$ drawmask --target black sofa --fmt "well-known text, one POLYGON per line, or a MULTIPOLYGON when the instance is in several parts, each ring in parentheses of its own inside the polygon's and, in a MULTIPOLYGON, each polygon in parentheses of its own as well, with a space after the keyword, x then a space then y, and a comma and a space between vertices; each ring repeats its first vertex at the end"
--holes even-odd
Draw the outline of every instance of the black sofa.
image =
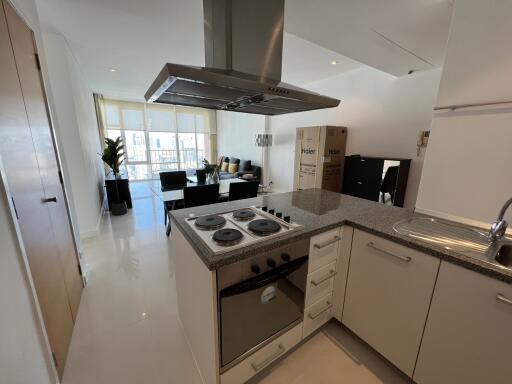
POLYGON ((251 175, 255 176, 257 181, 261 180, 261 166, 252 165, 251 160, 241 160, 237 158, 231 157, 232 158, 226 157, 222 157, 219 163, 219 170, 223 162, 226 162, 227 159, 229 164, 238 164, 238 169, 236 172, 232 173, 225 171, 219 171, 220 179, 240 178, 246 175, 251 175))

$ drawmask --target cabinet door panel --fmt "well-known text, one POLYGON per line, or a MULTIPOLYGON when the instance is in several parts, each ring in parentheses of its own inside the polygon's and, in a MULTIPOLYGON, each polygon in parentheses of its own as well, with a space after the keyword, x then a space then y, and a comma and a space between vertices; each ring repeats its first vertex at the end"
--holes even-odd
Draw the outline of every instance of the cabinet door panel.
POLYGON ((56 197, 56 202, 47 204, 52 224, 48 229, 53 230, 58 254, 63 270, 67 293, 74 320, 76 318, 83 285, 78 270, 78 261, 62 186, 60 182, 59 169, 46 103, 46 99, 35 55, 36 51, 32 32, 19 17, 11 7, 7 5, 6 14, 9 31, 24 103, 44 191, 44 197, 56 197))
POLYGON ((19 28, 28 30, 8 2, 3 1, 0 11, 0 154, 10 193, 13 198, 18 216, 18 221, 24 246, 50 345, 55 355, 58 374, 62 375, 73 328, 73 319, 71 314, 63 271, 50 216, 48 205, 41 201, 46 195, 40 171, 40 160, 37 155, 26 109, 15 59, 11 43, 19 28))
POLYGON ((380 353, 408 375, 412 375, 424 327, 440 261, 435 258, 361 231, 355 229, 354 233, 342 322, 380 353))
POLYGON ((488 277, 447 262, 442 262, 422 343, 413 380, 419 384, 435 384, 452 383, 479 384, 483 383, 506 384, 511 383, 512 365, 509 360, 512 349, 512 305, 498 298, 503 297, 512 300, 512 285, 488 277))

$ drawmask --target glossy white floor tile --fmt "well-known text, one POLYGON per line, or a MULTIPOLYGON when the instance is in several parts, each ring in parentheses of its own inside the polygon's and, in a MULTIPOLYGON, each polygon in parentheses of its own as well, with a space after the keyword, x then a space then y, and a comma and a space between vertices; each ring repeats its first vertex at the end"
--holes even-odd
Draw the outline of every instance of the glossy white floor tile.
POLYGON ((201 383, 200 377, 194 365, 192 356, 177 319, 174 274, 169 255, 169 240, 165 235, 165 230, 162 203, 153 196, 146 183, 132 183, 133 208, 127 215, 119 217, 105 216, 100 235, 84 242, 84 255, 87 266, 88 284, 83 294, 63 379, 64 384, 128 384, 201 383))
POLYGON ((372 350, 364 343, 352 334, 341 327, 337 321, 331 321, 319 332, 314 335, 292 353, 270 368, 270 370, 254 380, 250 383, 273 384, 390 384, 406 384, 412 381, 393 367, 383 358, 372 350))

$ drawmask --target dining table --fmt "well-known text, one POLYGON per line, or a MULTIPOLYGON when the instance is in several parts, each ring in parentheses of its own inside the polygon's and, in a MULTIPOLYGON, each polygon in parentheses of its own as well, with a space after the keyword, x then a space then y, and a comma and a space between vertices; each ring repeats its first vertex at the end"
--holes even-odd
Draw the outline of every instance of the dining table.
MULTIPOLYGON (((159 180, 154 180, 150 188, 152 191, 162 202, 167 203, 169 202, 174 203, 178 201, 183 199, 183 189, 186 187, 202 185, 208 184, 208 182, 198 182, 196 176, 187 176, 188 182, 185 184, 175 185, 167 187, 162 187, 159 180)), ((245 180, 238 178, 232 178, 230 179, 223 179, 219 180, 219 194, 224 195, 229 193, 229 187, 231 183, 247 182, 245 180)))

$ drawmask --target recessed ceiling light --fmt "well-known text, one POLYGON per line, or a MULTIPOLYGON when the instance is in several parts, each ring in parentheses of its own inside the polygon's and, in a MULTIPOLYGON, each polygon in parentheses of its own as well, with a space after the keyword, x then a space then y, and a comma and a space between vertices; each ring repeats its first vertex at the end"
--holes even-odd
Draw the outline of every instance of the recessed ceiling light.
POLYGON ((112 69, 111 67, 110 72, 115 73, 113 72, 117 72, 117 69, 113 68, 112 69))
POLYGON ((336 65, 337 63, 337 61, 336 60, 332 60, 331 63, 331 65, 336 65))

